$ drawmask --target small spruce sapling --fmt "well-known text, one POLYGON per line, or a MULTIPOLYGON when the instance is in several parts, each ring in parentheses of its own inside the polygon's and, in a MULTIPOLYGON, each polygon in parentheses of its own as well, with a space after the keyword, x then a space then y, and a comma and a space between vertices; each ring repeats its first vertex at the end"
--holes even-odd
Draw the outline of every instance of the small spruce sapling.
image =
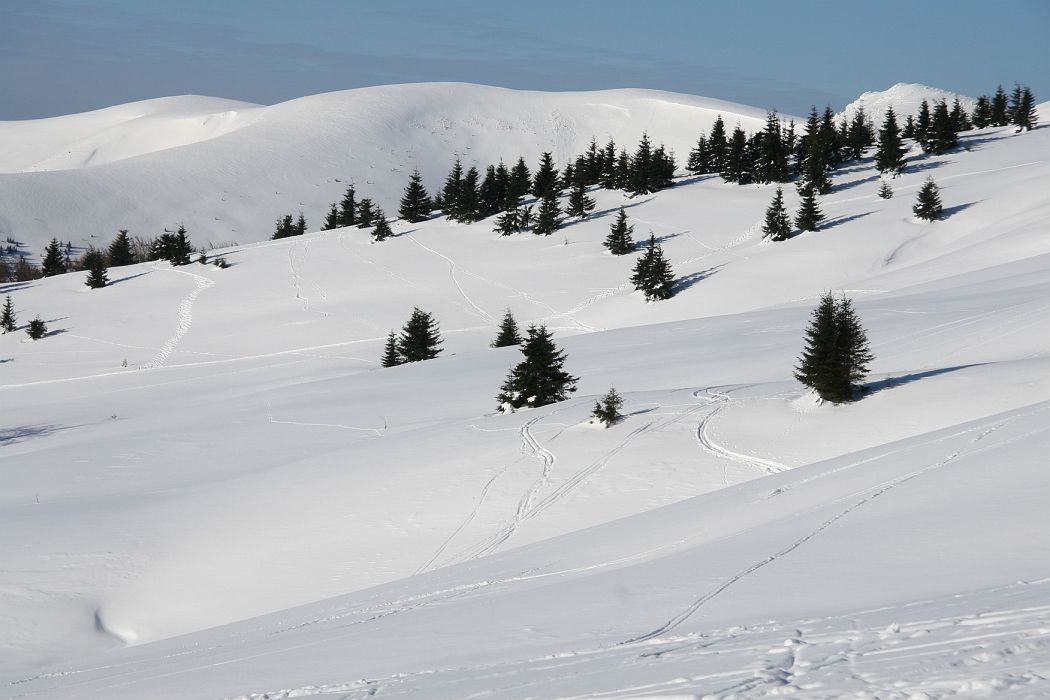
POLYGON ((604 242, 605 247, 614 255, 624 255, 634 251, 633 230, 633 225, 628 226, 627 221, 627 216, 623 207, 621 207, 615 220, 610 226, 610 232, 607 236, 604 242))
POLYGON ((613 387, 604 395, 601 400, 597 401, 592 412, 593 417, 608 427, 617 422, 622 416, 620 410, 623 405, 623 399, 613 387))
POLYGON ((917 218, 928 221, 933 221, 940 218, 944 212, 939 194, 939 190, 932 177, 927 179, 924 184, 918 192, 916 204, 913 207, 913 212, 917 218))
POLYGON ((34 341, 43 338, 47 333, 47 328, 45 322, 38 316, 27 324, 26 333, 34 341))
POLYGON ((392 231, 383 211, 377 208, 374 215, 374 227, 372 237, 372 242, 378 242, 383 241, 392 236, 392 231))
POLYGON ((881 184, 878 192, 878 196, 883 199, 890 199, 893 195, 893 191, 888 181, 883 180, 881 184))
POLYGON ((385 368, 396 366, 403 363, 397 349, 397 340, 395 332, 391 331, 387 338, 384 348, 384 352, 381 358, 381 366, 385 368))
POLYGON ((782 188, 778 187, 772 202, 767 209, 762 229, 764 237, 776 242, 787 240, 791 235, 791 226, 787 211, 784 205, 782 188))
POLYGON ((0 329, 5 333, 12 332, 17 329, 17 319, 12 300, 10 295, 7 295, 5 303, 0 314, 0 329))
POLYGON ((520 345, 522 340, 518 327, 510 309, 507 309, 505 314, 500 324, 498 334, 490 346, 496 348, 520 345))

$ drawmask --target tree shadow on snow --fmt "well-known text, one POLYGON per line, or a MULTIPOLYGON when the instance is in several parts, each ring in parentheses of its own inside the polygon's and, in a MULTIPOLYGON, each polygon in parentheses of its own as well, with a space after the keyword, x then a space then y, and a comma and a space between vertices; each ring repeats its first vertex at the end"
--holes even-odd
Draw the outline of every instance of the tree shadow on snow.
POLYGON ((59 431, 64 429, 63 427, 54 425, 41 425, 39 426, 20 426, 12 428, 6 428, 0 429, 0 446, 4 446, 30 438, 45 436, 59 431))
POLYGON ((878 180, 881 177, 877 174, 845 182, 834 184, 833 191, 836 192, 853 188, 862 184, 878 180))
POLYGON ((151 274, 153 270, 142 272, 116 279, 108 281, 106 286, 110 286, 131 280, 135 278, 151 274))
POLYGON ((617 213, 621 207, 626 210, 636 207, 654 200, 656 198, 651 196, 646 199, 628 203, 605 209, 596 211, 591 213, 588 218, 597 218, 611 214, 617 213))
POLYGON ((983 200, 979 200, 949 207, 944 207, 942 211, 941 219, 950 217, 974 206, 983 200))
POLYGON ((674 281, 673 290, 675 295, 689 288, 699 282, 711 276, 719 271, 725 265, 719 265, 686 275, 678 278, 674 281))
POLYGON ((920 372, 889 377, 866 384, 861 391, 867 394, 872 394, 884 390, 894 388, 920 380, 957 371, 973 367, 982 366, 988 363, 972 363, 970 364, 947 367, 920 372))
POLYGON ((955 161, 947 160, 931 161, 927 160, 928 154, 916 159, 909 159, 905 168, 905 173, 919 173, 935 169, 939 167, 953 163, 955 161))
POLYGON ((821 230, 825 230, 831 228, 868 216, 875 213, 873 210, 859 214, 838 217, 828 220, 821 226, 821 230))

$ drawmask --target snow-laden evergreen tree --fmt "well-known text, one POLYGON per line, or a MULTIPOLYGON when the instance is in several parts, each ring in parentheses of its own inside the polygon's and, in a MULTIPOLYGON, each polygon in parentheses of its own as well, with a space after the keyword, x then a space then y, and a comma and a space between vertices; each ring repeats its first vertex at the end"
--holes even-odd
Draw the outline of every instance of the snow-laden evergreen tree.
POLYGON ((925 150, 931 133, 932 120, 930 107, 928 101, 924 99, 921 101, 919 111, 915 121, 915 131, 914 138, 925 150))
POLYGON ((496 348, 519 345, 523 342, 516 322, 510 309, 508 307, 500 324, 498 332, 496 337, 491 344, 491 347, 496 348))
POLYGON ((10 295, 8 294, 4 305, 0 314, 0 329, 5 333, 12 332, 17 329, 17 319, 12 300, 10 295))
POLYGON ((894 178, 903 171, 906 163, 904 156, 906 149, 903 144, 900 132, 893 109, 889 107, 886 112, 883 124, 879 132, 879 140, 878 147, 875 157, 875 164, 878 171, 883 175, 889 175, 894 178))
POLYGON ((788 214, 784 204, 782 188, 778 187, 774 197, 766 212, 762 229, 764 237, 776 242, 787 240, 791 235, 791 226, 788 214))
POLYGON ((601 399, 597 401, 592 412, 592 416, 607 427, 609 427, 621 419, 622 415, 620 411, 623 405, 623 400, 613 386, 601 399))
POLYGON ((557 195, 559 191, 558 186, 558 172, 554 164, 551 152, 544 152, 541 156, 540 162, 537 170, 533 178, 531 193, 538 199, 543 199, 551 195, 557 195))
POLYGON ((1017 106, 1012 115, 1012 123, 1016 126, 1018 131, 1029 131, 1035 127, 1038 122, 1038 115, 1035 107, 1034 96, 1030 89, 1025 85, 1021 91, 1021 95, 1017 106))
POLYGON ((385 240, 393 235, 391 228, 382 209, 377 208, 373 218, 374 222, 374 226, 372 234, 372 242, 380 242, 385 240))
POLYGON ((384 351, 381 360, 381 366, 385 368, 396 366, 403 363, 397 349, 397 340, 395 332, 391 331, 388 336, 384 346, 384 351))
POLYGON ((322 231, 332 230, 341 227, 339 206, 335 203, 332 203, 323 223, 321 227, 322 231))
POLYGON ((880 187, 878 191, 878 196, 883 199, 890 199, 893 195, 893 191, 888 181, 882 180, 880 187))
POLYGON ((27 324, 26 331, 29 338, 33 340, 38 340, 44 337, 48 331, 45 322, 38 316, 27 324))
POLYGON ((428 219, 431 209, 431 202, 424 186, 418 169, 414 169, 400 202, 399 211, 400 217, 410 223, 418 223, 428 219))
POLYGON ((68 263, 62 247, 56 238, 53 238, 45 249, 45 253, 42 262, 42 273, 44 277, 54 276, 68 272, 68 263))
POLYGON ((354 188, 351 184, 347 189, 340 203, 338 227, 348 227, 357 225, 357 210, 356 193, 354 188))
POLYGON ((595 206, 595 200, 587 195, 585 183, 578 177, 576 181, 573 185, 569 196, 565 213, 569 216, 581 219, 586 218, 595 206))
POLYGON ((450 173, 446 178, 442 191, 442 195, 443 211, 446 217, 452 220, 458 220, 460 217, 460 196, 463 180, 463 169, 461 160, 457 158, 450 173))
POLYGON ((1006 126, 1010 124, 1010 119, 1008 113, 1008 99, 1006 94, 1001 85, 999 85, 991 101, 991 124, 994 126, 1006 126))
POLYGON ((713 123, 710 135, 707 141, 710 157, 710 172, 721 172, 723 167, 723 162, 728 142, 724 122, 720 114, 718 114, 714 123, 713 123))
POLYGON ((409 319, 404 326, 397 342, 397 350, 401 363, 407 363, 421 361, 435 358, 442 351, 439 347, 442 343, 438 324, 431 314, 415 307, 409 319))
POLYGON ((120 230, 117 236, 111 243, 107 250, 108 263, 110 267, 116 267, 129 265, 137 263, 138 261, 133 251, 130 239, 127 230, 120 230))
POLYGON ((610 226, 610 231, 604 242, 605 247, 614 255, 624 255, 633 252, 634 248, 633 233, 634 225, 628 225, 627 220, 627 216, 623 207, 621 206, 615 220, 610 226))
POLYGON ((986 95, 980 95, 977 99, 971 118, 974 128, 984 128, 990 125, 992 121, 991 108, 991 103, 986 95))
POLYGON ((523 360, 513 368, 497 396, 498 408, 505 413, 523 407, 540 407, 565 400, 572 393, 576 391, 575 383, 579 379, 564 371, 565 353, 556 347, 546 326, 529 326, 527 337, 522 345, 523 360))
POLYGON ((83 256, 83 265, 88 271, 88 275, 85 282, 86 286, 92 289, 104 288, 108 283, 108 279, 105 256, 101 251, 95 250, 90 250, 83 256))
POLYGON ((358 228, 369 228, 373 226, 375 214, 373 199, 367 198, 362 198, 357 205, 357 214, 356 219, 358 228))
POLYGON ((926 181, 920 189, 918 193, 916 203, 913 207, 913 212, 917 218, 929 221, 933 221, 940 218, 944 212, 939 193, 939 189, 931 177, 928 177, 926 181))
POLYGON ((817 231, 825 218, 819 207, 817 200, 817 193, 816 188, 808 185, 800 188, 800 193, 801 197, 800 206, 795 218, 795 225, 802 231, 817 231))
POLYGON ((674 279, 671 265, 664 257, 662 249, 656 242, 655 236, 651 234, 645 252, 637 262, 630 280, 636 289, 644 293, 646 301, 666 300, 672 297, 674 293, 673 287, 674 279))
POLYGON ((539 235, 550 235, 559 228, 561 223, 559 217, 561 212, 557 200, 557 195, 553 192, 548 192, 541 200, 533 226, 533 233, 539 235))

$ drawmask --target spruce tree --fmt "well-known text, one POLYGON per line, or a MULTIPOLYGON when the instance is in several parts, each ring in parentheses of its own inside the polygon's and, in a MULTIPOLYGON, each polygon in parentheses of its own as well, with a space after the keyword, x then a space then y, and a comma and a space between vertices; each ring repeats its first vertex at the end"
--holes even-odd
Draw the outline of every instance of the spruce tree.
POLYGON ((662 248, 655 242, 655 236, 651 234, 644 254, 637 262, 630 280, 636 289, 644 293, 646 301, 665 300, 673 296, 673 288, 674 278, 670 263, 664 258, 662 248))
POLYGON ((878 191, 878 196, 883 199, 890 199, 893 195, 893 191, 888 181, 882 180, 880 187, 878 191))
POLYGON ((615 143, 611 137, 602 151, 602 168, 600 181, 602 188, 609 190, 616 189, 618 179, 615 143))
POLYGON ((398 353, 397 346, 397 340, 395 332, 391 331, 388 336, 384 346, 384 350, 380 363, 382 367, 386 368, 396 366, 403 363, 398 353))
POLYGON ((972 123, 975 128, 984 128, 990 125, 992 120, 991 109, 991 103, 986 95, 981 95, 977 100, 971 118, 972 123))
POLYGON ((1007 109, 1007 119, 1010 124, 1015 124, 1016 115, 1019 110, 1022 97, 1022 88, 1019 83, 1015 83, 1015 86, 1011 93, 1007 109))
POLYGON ((357 227, 362 229, 371 227, 374 223, 375 211, 373 201, 369 198, 362 198, 357 206, 357 216, 356 214, 357 227))
POLYGON ((773 200, 767 209, 762 229, 764 237, 776 242, 787 240, 791 235, 791 226, 786 209, 784 205, 782 188, 778 187, 773 200))
POLYGON ((463 179, 463 169, 461 161, 458 157, 445 181, 442 192, 443 211, 446 217, 452 220, 458 220, 460 216, 459 202, 463 179))
POLYGON ((902 138, 907 139, 915 139, 916 129, 913 116, 909 114, 906 118, 904 126, 901 133, 902 138))
POLYGON ((391 228, 382 209, 377 208, 373 217, 374 223, 374 228, 372 234, 372 242, 380 242, 385 240, 393 235, 391 228))
POLYGON ((710 156, 710 168, 712 172, 721 172, 723 167, 723 162, 727 145, 727 137, 724 122, 720 114, 718 114, 712 128, 707 142, 710 156))
POLYGON ((871 352, 866 334, 853 307, 851 300, 844 297, 837 303, 835 318, 836 333, 835 342, 835 355, 836 381, 832 401, 850 401, 854 393, 861 385, 868 373, 868 365, 874 358, 871 352))
POLYGON ((496 348, 519 345, 523 342, 516 322, 509 308, 508 307, 500 324, 497 336, 491 344, 491 347, 496 348))
POLYGON ((531 193, 538 199, 542 199, 552 194, 557 195, 559 191, 558 182, 558 173, 555 167, 551 152, 544 152, 541 156, 539 167, 533 179, 531 193))
POLYGON ((816 231, 825 218, 818 206, 816 188, 809 186, 805 186, 800 189, 801 198, 800 207, 795 218, 795 225, 802 231, 816 231))
POLYGON ((529 194, 532 180, 530 171, 525 162, 524 157, 519 157, 518 161, 512 169, 510 173, 509 182, 509 196, 516 200, 529 194))
POLYGON ((870 130, 865 111, 861 105, 857 110, 849 124, 846 136, 847 148, 850 159, 857 160, 863 157, 864 151, 874 143, 873 135, 870 130))
POLYGON ((934 108, 931 123, 924 147, 927 152, 937 155, 943 154, 956 147, 958 142, 957 136, 949 110, 945 102, 941 101, 934 108))
POLYGON ((969 117, 963 109, 959 101, 958 97, 954 97, 953 104, 950 113, 950 117, 953 130, 957 133, 964 131, 968 131, 973 127, 969 117))
POLYGON ((837 328, 836 324, 837 305, 832 294, 829 290, 821 297, 817 307, 812 313, 810 323, 805 334, 805 344, 802 354, 794 371, 794 376, 798 381, 814 390, 822 399, 830 400, 837 395, 837 328))
POLYGON ((622 418, 620 411, 623 405, 623 400, 613 386, 600 400, 596 402, 595 407, 592 412, 592 416, 607 427, 612 425, 622 418))
POLYGON ((788 153, 783 140, 782 130, 777 112, 768 112, 766 123, 760 139, 760 151, 757 155, 755 166, 755 181, 764 183, 779 182, 787 182, 789 173, 787 157, 788 153))
POLYGON ((747 146, 747 136, 739 125, 734 130, 722 158, 722 166, 719 173, 723 180, 729 183, 745 184, 747 178, 745 164, 745 153, 747 146))
POLYGON ((452 218, 462 223, 473 223, 481 218, 481 204, 479 188, 479 171, 473 166, 467 170, 459 187, 458 198, 455 209, 455 214, 452 218))
POLYGON ((26 331, 27 335, 33 340, 38 340, 44 337, 48 332, 45 322, 38 316, 27 324, 26 331))
POLYGON ((879 143, 875 158, 875 164, 878 171, 884 176, 888 174, 895 177, 903 171, 906 162, 904 156, 906 150, 903 145, 900 132, 893 109, 889 107, 879 134, 879 143))
POLYGON ((94 289, 102 288, 106 286, 108 281, 105 256, 100 251, 94 250, 90 250, 84 256, 83 262, 85 267, 89 272, 85 283, 89 288, 94 289))
POLYGON ((701 134, 695 147, 690 151, 686 165, 686 170, 695 175, 705 174, 711 172, 711 157, 706 136, 701 134))
POLYGON ((504 236, 511 235, 523 231, 527 226, 527 221, 529 217, 525 207, 521 203, 521 199, 518 197, 518 205, 506 210, 496 218, 494 231, 504 236))
POLYGON ((930 132, 932 121, 930 108, 927 100, 924 99, 920 104, 919 112, 915 121, 914 138, 925 150, 930 136, 930 132))
POLYGON ((107 252, 108 258, 108 263, 110 267, 116 267, 130 265, 138 262, 132 248, 130 239, 127 230, 120 230, 117 236, 110 245, 107 252))
POLYGON ((828 172, 828 163, 825 158, 826 149, 823 144, 825 138, 834 138, 834 132, 829 136, 821 131, 821 127, 816 122, 816 115, 814 110, 807 125, 807 135, 801 140, 805 150, 800 163, 800 178, 798 184, 800 192, 805 189, 814 189, 821 194, 826 194, 831 190, 832 182, 828 172))
POLYGON ((655 183, 656 177, 656 165, 651 144, 647 133, 643 133, 640 143, 633 157, 630 161, 630 167, 628 179, 628 191, 634 196, 646 194, 656 191, 655 183))
POLYGON ((42 273, 44 277, 52 276, 66 273, 68 270, 68 264, 61 245, 54 237, 45 249, 45 254, 42 261, 42 273))
POLYGON ((287 214, 277 220, 275 226, 275 230, 272 236, 272 240, 277 240, 297 235, 295 223, 293 221, 291 214, 287 214))
POLYGON ((604 242, 605 247, 614 255, 624 255, 633 252, 634 248, 633 233, 633 225, 627 225, 627 216, 622 205, 615 220, 610 226, 610 232, 607 236, 604 242))
POLYGON ((615 163, 615 189, 626 191, 629 190, 631 178, 631 165, 630 158, 624 148, 621 148, 615 163))
POLYGON ((304 235, 307 229, 307 223, 304 215, 301 210, 295 225, 295 235, 304 235))
POLYGON ((533 228, 533 233, 539 235, 550 235, 560 227, 559 213, 561 213, 557 201, 555 192, 548 192, 541 201, 533 228))
POLYGON ((436 357, 441 351, 438 346, 443 342, 440 337, 438 324, 431 314, 415 307, 409 319, 406 323, 397 342, 397 352, 402 362, 406 363, 432 359, 436 357))
POLYGON ((340 204, 338 227, 348 227, 357 225, 357 211, 356 192, 352 185, 348 187, 340 204))
POLYGON ((913 212, 917 218, 929 221, 933 221, 941 217, 943 210, 938 187, 930 176, 919 190, 916 203, 913 207, 913 212))
MULTIPOLYGON (((506 179, 501 187, 496 167, 489 165, 479 187, 479 200, 480 218, 486 218, 500 211, 506 195, 506 179)), ((504 167, 504 177, 506 177, 506 172, 504 167)))
POLYGON ((595 206, 595 200, 586 194, 586 187, 583 181, 579 177, 574 184, 568 199, 567 207, 565 212, 568 216, 577 217, 581 219, 586 218, 595 206))
POLYGON ((1007 126, 1010 122, 1008 114, 1008 100, 1006 94, 1001 85, 999 85, 991 101, 990 112, 991 110, 991 125, 996 126, 1007 126))
POLYGON ((10 295, 8 294, 4 305, 0 314, 0 329, 5 333, 12 332, 17 329, 17 319, 12 300, 10 295))
POLYGON ((576 390, 575 384, 578 379, 564 371, 565 354, 555 346, 551 333, 543 325, 529 327, 526 338, 522 346, 523 360, 515 366, 502 386, 497 398, 499 410, 508 411, 524 407, 539 407, 562 401, 576 390))
POLYGON ((1012 117, 1012 123, 1016 126, 1018 131, 1029 131, 1035 127, 1038 122, 1038 116, 1035 106, 1033 92, 1026 86, 1022 88, 1021 95, 1017 108, 1014 111, 1012 117))
POLYGON ((341 227, 339 206, 335 203, 332 203, 323 223, 321 227, 322 231, 332 230, 341 227))
POLYGON ((400 201, 399 216, 410 223, 418 223, 427 219, 431 209, 431 203, 428 195, 422 183, 422 178, 417 168, 412 174, 409 182, 400 201))

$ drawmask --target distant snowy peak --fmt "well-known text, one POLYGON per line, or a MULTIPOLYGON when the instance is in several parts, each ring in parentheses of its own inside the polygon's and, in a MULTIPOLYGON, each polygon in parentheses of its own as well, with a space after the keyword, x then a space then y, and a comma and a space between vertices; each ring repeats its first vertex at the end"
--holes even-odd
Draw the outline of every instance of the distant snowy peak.
POLYGON ((927 100, 931 106, 943 100, 950 106, 957 97, 966 112, 972 112, 976 102, 974 98, 964 95, 925 85, 912 83, 899 83, 883 91, 865 92, 841 111, 837 116, 852 119, 858 109, 862 107, 877 127, 881 123, 888 108, 892 106, 901 124, 908 115, 916 115, 923 100, 927 100))

